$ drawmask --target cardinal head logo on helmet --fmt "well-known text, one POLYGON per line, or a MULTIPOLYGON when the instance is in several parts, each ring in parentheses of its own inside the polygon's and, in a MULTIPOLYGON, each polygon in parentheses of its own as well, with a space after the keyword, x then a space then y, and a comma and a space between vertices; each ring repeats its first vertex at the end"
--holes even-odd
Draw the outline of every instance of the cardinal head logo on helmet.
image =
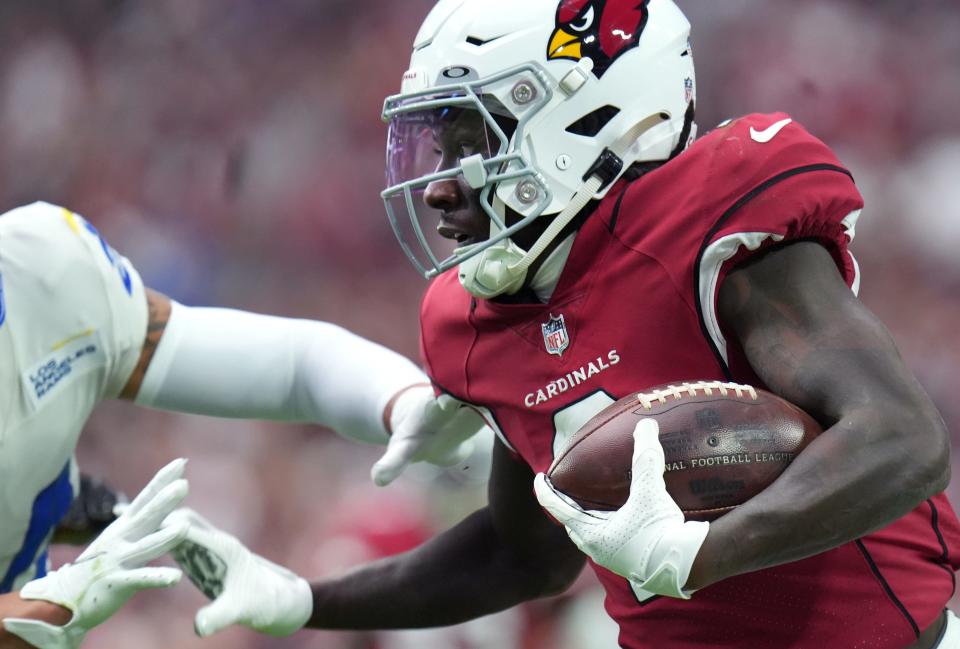
POLYGON ((648 0, 561 0, 556 15, 556 28, 551 37, 547 53, 547 59, 569 59, 577 61, 588 56, 594 63, 593 71, 599 79, 618 57, 638 45, 649 16, 648 0))

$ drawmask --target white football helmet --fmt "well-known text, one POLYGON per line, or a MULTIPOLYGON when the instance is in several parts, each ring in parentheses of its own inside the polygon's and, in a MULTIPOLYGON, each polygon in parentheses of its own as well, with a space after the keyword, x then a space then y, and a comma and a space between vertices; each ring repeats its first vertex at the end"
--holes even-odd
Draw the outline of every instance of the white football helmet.
POLYGON ((664 161, 683 150, 694 137, 695 77, 687 19, 671 0, 439 0, 417 34, 410 68, 403 76, 401 94, 387 98, 382 118, 389 123, 386 190, 382 194, 391 224, 407 256, 427 279, 458 265, 462 285, 482 299, 518 291, 531 264, 590 200, 602 198, 613 183, 635 162, 664 161), (423 204, 423 192, 431 182, 457 178, 479 193, 479 202, 491 221, 489 239, 441 254, 434 230, 439 214, 423 204), (438 152, 437 129, 463 128, 473 128, 472 138, 452 157, 438 152), (542 215, 557 215, 532 247, 524 251, 509 238, 542 215))

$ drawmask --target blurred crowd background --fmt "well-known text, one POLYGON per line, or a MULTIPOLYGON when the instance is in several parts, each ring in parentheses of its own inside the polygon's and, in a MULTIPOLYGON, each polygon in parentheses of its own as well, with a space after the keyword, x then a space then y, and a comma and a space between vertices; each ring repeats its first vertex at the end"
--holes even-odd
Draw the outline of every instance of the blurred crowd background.
MULTIPOLYGON (((379 118, 383 97, 398 90, 414 33, 433 0, 70 0, 3 0, 0 11, 0 211, 40 199, 59 203, 83 214, 138 267, 147 284, 189 304, 220 305, 335 322, 414 357, 417 353, 417 303, 425 285, 402 255, 387 224, 381 201, 385 129, 379 118)), ((693 22, 701 132, 743 113, 785 110, 834 148, 856 177, 868 204, 853 247, 863 272, 862 299, 884 320, 960 442, 960 345, 956 340, 960 311, 960 6, 953 0, 901 1, 678 0, 693 22)), ((419 468, 385 491, 370 486, 367 476, 378 449, 350 444, 317 427, 224 421, 151 412, 116 403, 97 412, 80 444, 81 467, 134 494, 157 468, 174 456, 189 456, 190 504, 267 556, 310 576, 328 575, 370 558, 404 550, 455 522, 484 501, 485 460, 482 453, 454 470, 419 468)), ((136 597, 117 617, 90 635, 88 647, 374 648, 565 648, 610 646, 593 580, 585 575, 572 594, 453 630, 392 634, 305 633, 278 641, 239 628, 202 642, 192 635, 192 612, 205 601, 189 584, 136 597)))

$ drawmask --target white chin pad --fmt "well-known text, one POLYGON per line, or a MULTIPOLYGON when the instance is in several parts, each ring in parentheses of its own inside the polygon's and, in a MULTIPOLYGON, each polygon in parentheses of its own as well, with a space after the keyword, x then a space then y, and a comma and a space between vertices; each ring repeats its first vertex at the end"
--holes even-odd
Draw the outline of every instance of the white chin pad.
POLYGON ((475 296, 484 299, 490 299, 502 294, 512 294, 520 289, 526 276, 526 269, 516 272, 511 269, 523 258, 525 252, 510 240, 507 239, 489 247, 477 255, 461 263, 458 272, 460 281, 466 290, 475 296))

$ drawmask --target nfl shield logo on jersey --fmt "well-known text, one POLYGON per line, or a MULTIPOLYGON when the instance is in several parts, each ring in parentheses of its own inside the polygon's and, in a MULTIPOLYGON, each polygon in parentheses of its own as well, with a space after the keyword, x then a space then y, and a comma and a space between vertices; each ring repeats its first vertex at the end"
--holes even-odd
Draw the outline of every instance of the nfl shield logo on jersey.
POLYGON ((551 354, 561 356, 563 352, 569 345, 569 339, 563 315, 556 317, 551 314, 548 322, 541 325, 546 351, 551 354))

